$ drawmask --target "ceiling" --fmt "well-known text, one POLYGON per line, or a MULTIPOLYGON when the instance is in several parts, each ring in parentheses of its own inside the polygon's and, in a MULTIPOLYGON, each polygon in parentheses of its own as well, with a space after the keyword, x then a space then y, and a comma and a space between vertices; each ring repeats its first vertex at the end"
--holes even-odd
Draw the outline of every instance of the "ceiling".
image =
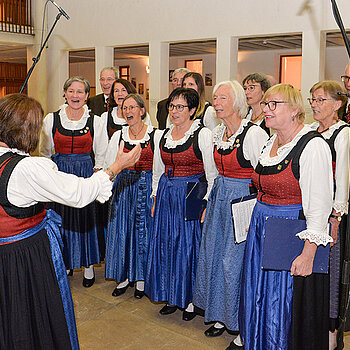
MULTIPOLYGON (((244 51, 257 51, 278 49, 279 50, 301 49, 302 41, 302 34, 291 35, 271 36, 243 38, 239 39, 239 50, 244 51)), ((170 57, 195 55, 212 54, 216 52, 216 40, 201 40, 203 41, 180 42, 170 43, 169 53, 170 57)), ((19 63, 26 63, 26 48, 13 44, 15 45, 0 45, 0 61, 4 62, 19 63)), ((115 59, 131 59, 149 55, 148 45, 131 46, 117 47, 114 50, 115 59)), ((82 62, 93 62, 95 58, 94 50, 87 50, 71 51, 69 59, 71 63, 82 62)), ((327 33, 326 40, 327 47, 336 46, 343 46, 344 43, 340 33, 327 33)))

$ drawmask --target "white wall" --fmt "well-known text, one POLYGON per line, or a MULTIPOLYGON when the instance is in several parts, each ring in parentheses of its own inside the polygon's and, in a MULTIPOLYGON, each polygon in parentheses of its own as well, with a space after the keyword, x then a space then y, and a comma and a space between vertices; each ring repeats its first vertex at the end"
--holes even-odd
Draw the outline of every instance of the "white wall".
MULTIPOLYGON (((338 70, 342 70, 343 62, 338 55, 339 49, 334 57, 331 50, 327 50, 327 61, 325 72, 318 72, 322 62, 319 58, 317 42, 320 32, 338 30, 333 17, 329 0, 271 0, 267 1, 245 0, 243 6, 240 0, 222 0, 218 3, 208 0, 177 0, 176 5, 164 0, 131 0, 127 1, 113 0, 98 1, 94 0, 60 0, 60 4, 72 18, 67 22, 63 17, 56 27, 48 49, 48 55, 51 59, 47 60, 48 92, 48 104, 50 109, 57 105, 61 95, 62 83, 67 77, 67 73, 65 52, 72 49, 107 48, 139 44, 146 45, 152 42, 174 42, 192 40, 218 39, 227 42, 227 38, 259 36, 275 34, 302 33, 307 40, 303 49, 307 52, 306 59, 308 65, 303 74, 303 94, 307 89, 306 85, 322 76, 339 76, 338 70), (315 65, 310 64, 310 60, 315 55, 315 65), (303 8, 308 3, 309 8, 303 8)), ((263 51, 254 56, 247 54, 243 62, 239 55, 238 76, 239 81, 247 72, 259 70, 276 76, 275 54, 263 51), (250 69, 253 64, 255 69, 250 69)), ((350 17, 344 14, 350 13, 350 2, 346 0, 337 0, 338 6, 343 16, 345 27, 350 29, 350 17)), ((49 23, 53 23, 57 10, 51 5, 49 11, 49 23)), ((219 73, 212 69, 214 57, 208 67, 214 75, 219 73)), ((151 96, 153 110, 155 101, 161 95, 151 96)), ((220 77, 225 76, 226 72, 220 72, 220 77)), ((171 58, 169 69, 174 64, 171 58)))

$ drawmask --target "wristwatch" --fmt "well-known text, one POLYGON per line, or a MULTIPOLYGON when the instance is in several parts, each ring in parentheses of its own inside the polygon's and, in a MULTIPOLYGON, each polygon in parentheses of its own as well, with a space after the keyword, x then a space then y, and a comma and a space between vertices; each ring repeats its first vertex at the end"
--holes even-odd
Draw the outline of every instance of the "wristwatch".
POLYGON ((341 222, 342 218, 341 216, 337 216, 332 214, 329 216, 335 219, 340 222, 341 222))

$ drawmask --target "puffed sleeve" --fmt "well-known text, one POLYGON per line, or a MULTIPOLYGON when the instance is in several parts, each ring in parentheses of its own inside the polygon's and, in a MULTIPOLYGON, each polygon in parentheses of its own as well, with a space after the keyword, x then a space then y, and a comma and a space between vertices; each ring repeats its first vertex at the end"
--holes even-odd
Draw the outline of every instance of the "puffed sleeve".
POLYGON ((329 233, 328 220, 332 210, 333 196, 333 182, 331 158, 331 152, 327 143, 322 138, 318 137, 309 141, 305 147, 300 157, 300 177, 299 181, 302 197, 302 205, 306 221, 307 229, 297 234, 301 239, 316 243, 317 245, 326 244, 333 241, 329 233))
POLYGON ((149 114, 147 111, 145 119, 143 120, 144 124, 148 125, 148 126, 152 125, 151 119, 149 114))
POLYGON ((208 183, 208 189, 204 199, 207 200, 209 196, 212 187, 215 179, 217 177, 218 173, 214 160, 213 152, 212 131, 207 128, 202 128, 199 133, 198 141, 199 143, 199 147, 201 151, 203 159, 203 163, 205 172, 206 179, 208 183))
POLYGON ((119 150, 119 142, 120 138, 121 130, 117 130, 112 136, 108 145, 106 153, 103 167, 106 168, 108 167, 115 162, 118 150, 119 150))
POLYGON ((39 142, 39 152, 40 156, 49 158, 52 156, 54 148, 54 144, 52 132, 53 124, 53 113, 49 113, 44 119, 39 142))
POLYGON ((203 122, 204 126, 212 130, 219 124, 220 124, 220 120, 217 118, 215 110, 212 106, 209 106, 205 112, 204 119, 203 117, 203 122))
POLYGON ((245 159, 249 160, 254 169, 258 163, 258 159, 262 149, 269 137, 265 130, 260 127, 254 124, 247 132, 245 139, 243 143, 243 152, 245 159))
POLYGON ((153 165, 152 186, 152 192, 151 197, 155 197, 157 193, 157 191, 159 180, 161 176, 165 171, 165 166, 161 157, 160 150, 160 141, 162 136, 165 131, 166 130, 157 130, 155 131, 154 140, 154 150, 153 165))
POLYGON ((108 137, 107 130, 105 126, 105 122, 103 118, 96 116, 94 118, 94 129, 93 148, 95 159, 95 168, 102 168, 103 166, 107 148, 108 144, 108 137))
POLYGON ((19 162, 10 177, 8 188, 8 198, 12 204, 22 207, 30 206, 39 202, 54 202, 78 208, 82 208, 96 199, 103 203, 111 196, 113 183, 109 180, 109 176, 103 171, 96 172, 89 178, 83 178, 58 171, 56 164, 49 159, 41 157, 27 157, 19 162))
POLYGON ((335 178, 336 188, 335 197, 333 203, 333 207, 335 211, 341 213, 341 215, 349 213, 348 212, 349 186, 349 165, 350 139, 349 141, 350 134, 349 132, 350 128, 346 127, 340 131, 335 140, 334 145, 336 153, 336 161, 335 178))

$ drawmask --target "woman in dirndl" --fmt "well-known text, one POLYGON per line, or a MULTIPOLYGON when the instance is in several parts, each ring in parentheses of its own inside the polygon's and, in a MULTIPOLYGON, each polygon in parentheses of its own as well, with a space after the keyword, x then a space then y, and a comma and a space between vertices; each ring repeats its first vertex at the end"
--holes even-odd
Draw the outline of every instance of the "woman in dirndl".
POLYGON ((269 137, 263 129, 245 119, 247 111, 247 105, 244 91, 241 85, 236 81, 224 81, 214 86, 213 105, 218 117, 223 123, 213 129, 214 159, 220 175, 215 179, 213 188, 210 194, 206 211, 196 279, 196 283, 194 295, 194 304, 205 311, 205 322, 217 322, 204 332, 206 336, 213 337, 221 335, 225 330, 238 331, 238 317, 243 255, 246 242, 236 243, 231 210, 231 200, 248 195, 252 192, 251 176, 263 146, 269 137))
MULTIPOLYGON (((81 177, 89 177, 97 170, 102 168, 108 141, 107 133, 102 119, 91 114, 85 104, 90 90, 90 86, 87 80, 81 77, 71 77, 65 83, 63 89, 66 102, 57 112, 48 114, 45 118, 39 147, 40 155, 47 157, 51 157, 61 171, 81 177), (94 167, 93 164, 92 153, 94 157, 94 167)), ((67 273, 71 274, 73 269, 84 268, 83 286, 88 288, 94 284, 95 280, 93 265, 100 263, 100 258, 97 229, 96 205, 92 203, 81 209, 73 208, 55 202, 52 207, 63 219, 62 231, 64 246, 63 254, 67 269, 67 273)))
POLYGON ((106 201, 112 194, 112 175, 117 174, 125 167, 129 167, 137 161, 140 149, 124 154, 120 151, 115 162, 109 169, 95 173, 88 179, 58 171, 56 164, 49 159, 41 157, 32 157, 28 154, 36 149, 43 121, 43 110, 38 102, 22 94, 11 94, 0 99, 0 276, 0 348, 8 350, 26 349, 31 350, 46 350, 50 349, 65 350, 79 350, 72 297, 61 251, 62 243, 60 229, 61 219, 54 211, 45 209, 46 203, 54 201, 73 207, 83 207, 97 199, 102 202, 106 201))
POLYGON ((317 121, 311 125, 311 128, 318 131, 324 138, 330 146, 332 153, 333 174, 334 188, 334 195, 332 205, 333 209, 329 219, 331 226, 331 233, 333 240, 331 244, 330 257, 330 312, 329 349, 332 350, 337 347, 337 330, 339 326, 339 300, 341 269, 341 252, 344 248, 345 241, 344 232, 340 227, 342 216, 348 214, 349 186, 349 164, 350 142, 349 125, 340 119, 342 115, 342 108, 346 103, 345 90, 342 85, 335 81, 321 81, 313 86, 310 91, 312 97, 308 99, 312 108, 314 119, 317 121), (339 96, 338 92, 345 93, 339 96))
MULTIPOLYGON (((288 84, 278 84, 267 90, 261 102, 267 127, 274 129, 276 133, 266 142, 252 176, 253 183, 258 189, 258 200, 253 211, 247 238, 243 262, 243 267, 239 322, 241 335, 245 348, 251 350, 284 349, 313 350, 328 349, 329 303, 328 285, 329 281, 328 274, 313 273, 314 256, 319 245, 326 245, 333 241, 328 229, 328 219, 332 209, 332 197, 333 193, 331 155, 329 147, 321 135, 302 123, 304 119, 304 110, 301 92, 288 84), (266 230, 266 217, 276 217, 290 219, 306 219, 306 229, 297 234, 298 238, 305 241, 300 255, 292 262, 290 271, 262 270, 262 256, 266 230)), ((237 349, 231 342, 230 349, 237 349)), ((281 226, 281 236, 285 232, 281 226)))
POLYGON ((172 124, 169 129, 165 129, 160 136, 155 138, 155 150, 153 172, 153 193, 155 200, 153 215, 153 223, 150 235, 149 251, 145 281, 145 292, 152 301, 164 301, 168 303, 160 310, 160 314, 165 315, 171 314, 179 308, 184 309, 183 320, 192 320, 196 315, 192 301, 202 231, 199 217, 193 220, 186 220, 186 201, 188 182, 208 182, 208 190, 203 199, 207 199, 217 172, 213 157, 213 149, 210 130, 202 126, 199 120, 194 119, 199 102, 199 95, 194 89, 176 88, 170 95, 167 102, 170 117, 172 124))
POLYGON ((114 162, 118 151, 120 142, 124 140, 124 148, 127 153, 139 143, 142 149, 140 160, 131 168, 123 170, 116 179, 112 198, 110 202, 110 210, 107 229, 106 269, 106 278, 110 278, 120 282, 113 291, 112 296, 118 296, 123 295, 131 283, 137 282, 134 294, 135 298, 142 298, 144 294, 144 280, 146 261, 148 250, 149 233, 151 224, 151 212, 153 201, 151 197, 152 189, 152 173, 155 129, 145 124, 146 110, 144 102, 141 96, 137 94, 128 94, 121 105, 123 116, 128 125, 113 134, 107 150, 105 162, 106 167, 114 162))

